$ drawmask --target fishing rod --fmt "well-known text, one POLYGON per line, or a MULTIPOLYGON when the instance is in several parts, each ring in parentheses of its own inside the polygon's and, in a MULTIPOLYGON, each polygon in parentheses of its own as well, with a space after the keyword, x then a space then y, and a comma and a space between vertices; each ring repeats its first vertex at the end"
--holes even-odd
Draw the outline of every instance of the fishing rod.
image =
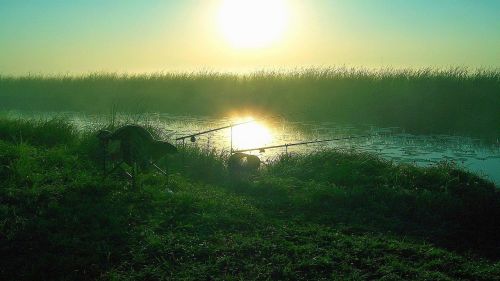
POLYGON ((339 138, 335 138, 319 140, 309 141, 300 142, 287 144, 278 145, 262 147, 246 149, 234 150, 232 150, 232 153, 237 153, 253 151, 260 150, 258 151, 263 152, 267 149, 271 149, 284 147, 287 148, 291 146, 304 145, 308 144, 325 142, 341 140, 354 139, 368 137, 373 136, 371 135, 362 135, 358 136, 354 136, 339 138))
POLYGON ((180 137, 179 137, 175 139, 176 141, 181 140, 183 141, 188 138, 192 141, 190 142, 195 142, 196 140, 196 136, 197 136, 213 132, 221 130, 228 128, 230 128, 241 125, 253 122, 255 122, 255 120, 248 120, 250 121, 240 122, 242 123, 233 124, 209 130, 196 133, 193 134, 180 137))

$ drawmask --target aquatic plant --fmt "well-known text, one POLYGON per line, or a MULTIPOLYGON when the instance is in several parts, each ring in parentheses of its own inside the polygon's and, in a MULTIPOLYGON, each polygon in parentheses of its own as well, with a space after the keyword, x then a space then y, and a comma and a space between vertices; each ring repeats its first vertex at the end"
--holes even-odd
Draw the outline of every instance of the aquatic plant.
POLYGON ((32 110, 106 112, 113 106, 120 111, 138 112, 150 111, 184 115, 223 115, 240 110, 284 115, 287 119, 300 121, 309 120, 372 124, 383 126, 399 126, 411 132, 461 134, 497 140, 500 129, 500 112, 497 106, 500 102, 500 72, 496 70, 481 70, 471 71, 463 68, 441 69, 389 69, 371 70, 355 68, 334 67, 297 69, 292 71, 261 71, 243 75, 211 72, 136 74, 95 73, 79 76, 48 76, 0 77, 0 89, 1 109, 7 110, 11 109, 32 110))

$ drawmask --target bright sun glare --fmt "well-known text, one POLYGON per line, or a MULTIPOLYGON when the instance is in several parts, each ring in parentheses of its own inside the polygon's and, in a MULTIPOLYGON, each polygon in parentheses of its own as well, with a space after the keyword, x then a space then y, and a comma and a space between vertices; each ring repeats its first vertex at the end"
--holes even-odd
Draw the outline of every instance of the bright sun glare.
POLYGON ((232 135, 233 147, 236 149, 240 149, 255 148, 264 146, 268 144, 271 140, 271 134, 268 128, 264 125, 260 123, 256 122, 253 122, 233 127, 232 131, 232 135))
POLYGON ((267 46, 279 40, 282 36, 285 30, 288 19, 288 15, 287 6, 285 0, 223 0, 222 4, 219 11, 219 27, 224 37, 233 47, 240 48, 258 48, 267 46))

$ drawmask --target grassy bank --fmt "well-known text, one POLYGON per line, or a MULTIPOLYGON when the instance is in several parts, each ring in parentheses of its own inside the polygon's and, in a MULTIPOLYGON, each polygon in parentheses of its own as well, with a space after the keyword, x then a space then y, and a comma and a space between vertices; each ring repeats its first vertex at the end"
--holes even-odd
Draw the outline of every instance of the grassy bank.
POLYGON ((497 220, 500 214, 500 195, 493 184, 449 164, 428 168, 394 164, 371 155, 348 151, 325 151, 303 156, 285 156, 267 165, 256 175, 242 179, 231 178, 226 170, 224 161, 227 155, 190 148, 181 148, 179 153, 162 163, 171 172, 168 179, 155 173, 143 174, 139 180, 141 188, 133 188, 122 178, 112 177, 102 181, 96 161, 97 142, 92 134, 82 135, 65 122, 58 120, 38 122, 0 120, 0 280, 150 280, 165 279, 194 280, 359 280, 368 279, 393 280, 497 280, 500 275, 500 244, 497 238, 500 231, 497 220))
POLYGON ((399 126, 416 133, 445 133, 467 135, 497 140, 500 130, 500 74, 499 70, 483 71, 469 71, 462 69, 440 70, 429 69, 415 70, 391 70, 369 71, 356 69, 332 68, 284 72, 259 72, 241 76, 229 74, 209 73, 141 75, 121 75, 98 73, 79 77, 65 76, 54 77, 38 76, 14 77, 0 77, 0 97, 2 109, 41 110, 59 111, 64 110, 106 112, 114 105, 120 110, 135 111, 152 111, 188 115, 226 115, 231 111, 247 110, 269 114, 280 114, 291 120, 309 120, 372 124, 383 126, 399 126))

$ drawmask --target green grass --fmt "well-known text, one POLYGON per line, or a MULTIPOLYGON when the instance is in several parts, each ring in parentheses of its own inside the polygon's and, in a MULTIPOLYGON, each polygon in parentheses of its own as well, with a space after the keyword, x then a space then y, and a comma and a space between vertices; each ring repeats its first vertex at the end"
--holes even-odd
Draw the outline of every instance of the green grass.
POLYGON ((497 238, 500 231, 497 220, 500 214, 500 194, 493 184, 447 163, 429 168, 395 164, 372 155, 350 151, 324 151, 302 156, 284 156, 263 168, 259 174, 242 179, 231 178, 226 170, 224 161, 228 155, 198 149, 184 148, 161 164, 169 168, 169 179, 155 173, 143 174, 139 180, 140 188, 134 188, 124 179, 115 176, 102 181, 96 159, 97 139, 90 133, 80 133, 62 120, 34 123, 24 121, 0 120, 0 280, 327 280, 500 280, 500 244, 497 238))
POLYGON ((467 135, 497 141, 500 128, 500 74, 499 70, 432 69, 371 71, 360 69, 328 68, 324 69, 307 69, 288 72, 260 72, 244 75, 205 72, 180 74, 166 73, 147 75, 122 75, 103 73, 96 73, 83 76, 48 76, 0 77, 0 89, 1 109, 6 110, 16 109, 34 111, 68 111, 107 112, 113 105, 121 111, 139 112, 150 111, 186 115, 209 115, 226 116, 233 111, 250 111, 269 115, 278 114, 295 121, 309 120, 372 124, 383 126, 398 126, 415 133, 441 133, 467 135))

